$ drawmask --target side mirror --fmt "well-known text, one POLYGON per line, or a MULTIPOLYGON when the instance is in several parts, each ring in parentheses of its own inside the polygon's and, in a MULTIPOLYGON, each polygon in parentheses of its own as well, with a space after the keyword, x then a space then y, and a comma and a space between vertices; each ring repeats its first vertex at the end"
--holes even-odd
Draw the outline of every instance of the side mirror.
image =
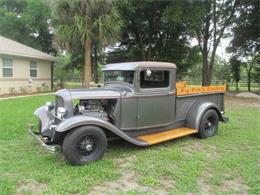
POLYGON ((152 75, 152 71, 149 69, 147 69, 145 73, 146 76, 149 77, 152 75))

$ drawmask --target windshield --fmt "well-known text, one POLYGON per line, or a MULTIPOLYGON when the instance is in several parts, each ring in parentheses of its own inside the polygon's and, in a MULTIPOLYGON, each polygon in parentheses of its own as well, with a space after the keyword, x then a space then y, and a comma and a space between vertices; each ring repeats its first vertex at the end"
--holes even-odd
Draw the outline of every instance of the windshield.
POLYGON ((116 81, 123 82, 131 84, 133 84, 134 78, 134 71, 128 71, 115 70, 111 71, 105 71, 104 75, 104 79, 105 83, 108 82, 112 82, 116 81))

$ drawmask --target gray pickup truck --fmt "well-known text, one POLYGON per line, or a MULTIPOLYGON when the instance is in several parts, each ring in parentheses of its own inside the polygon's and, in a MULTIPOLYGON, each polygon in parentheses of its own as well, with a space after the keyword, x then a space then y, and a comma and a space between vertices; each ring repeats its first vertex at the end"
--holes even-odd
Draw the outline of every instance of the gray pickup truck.
POLYGON ((130 62, 124 63, 109 64, 103 67, 104 75, 104 86, 98 88, 66 89, 57 91, 54 103, 48 102, 43 106, 37 109, 34 113, 39 119, 39 129, 35 132, 32 123, 28 125, 29 130, 36 139, 48 150, 52 152, 61 149, 67 161, 73 165, 82 165, 100 159, 103 155, 107 146, 107 141, 117 138, 120 138, 135 145, 142 146, 148 146, 192 134, 197 134, 199 138, 207 138, 215 135, 217 131, 219 121, 227 122, 227 118, 223 116, 224 112, 224 92, 210 92, 194 94, 177 95, 176 84, 176 68, 175 64, 163 62, 130 62))

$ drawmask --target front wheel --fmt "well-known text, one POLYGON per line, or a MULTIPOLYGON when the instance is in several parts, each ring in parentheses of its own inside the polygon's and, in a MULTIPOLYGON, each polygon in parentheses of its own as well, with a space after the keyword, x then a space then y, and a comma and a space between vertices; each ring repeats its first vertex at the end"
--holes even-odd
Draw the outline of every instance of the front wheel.
POLYGON ((107 141, 106 136, 102 129, 98 127, 94 126, 83 126, 75 129, 67 134, 64 140, 63 145, 63 151, 65 158, 70 164, 75 165, 83 165, 99 159, 102 158, 107 146, 107 141))
POLYGON ((198 135, 199 138, 204 138, 211 137, 215 135, 218 129, 219 117, 216 111, 212 109, 211 109, 207 111, 206 111, 202 117, 200 124, 198 135))

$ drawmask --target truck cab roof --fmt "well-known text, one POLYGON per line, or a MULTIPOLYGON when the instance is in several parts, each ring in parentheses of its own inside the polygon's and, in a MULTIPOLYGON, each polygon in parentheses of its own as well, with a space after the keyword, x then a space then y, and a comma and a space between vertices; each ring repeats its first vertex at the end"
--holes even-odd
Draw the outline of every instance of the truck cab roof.
POLYGON ((133 71, 139 68, 169 68, 176 69, 176 65, 172 63, 167 62, 163 62, 147 61, 138 61, 134 62, 130 62, 118 63, 108 64, 104 66, 103 71, 118 70, 133 71))

